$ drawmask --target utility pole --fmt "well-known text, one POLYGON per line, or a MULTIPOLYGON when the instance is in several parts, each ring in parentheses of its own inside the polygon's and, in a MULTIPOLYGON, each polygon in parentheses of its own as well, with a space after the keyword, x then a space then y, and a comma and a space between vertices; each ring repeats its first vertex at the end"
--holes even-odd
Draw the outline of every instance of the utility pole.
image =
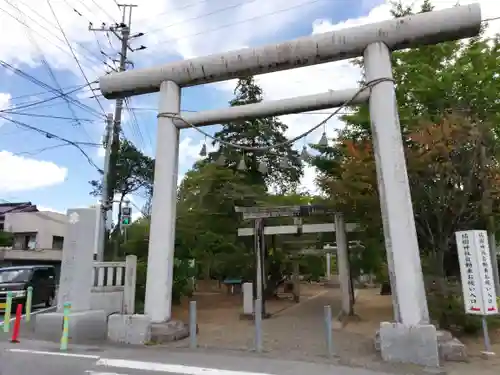
MULTIPOLYGON (((119 8, 122 9, 122 18, 121 23, 117 23, 113 25, 109 26, 104 23, 98 28, 94 28, 92 23, 89 24, 89 31, 100 32, 113 33, 116 37, 121 42, 121 46, 118 59, 112 61, 118 64, 117 72, 122 72, 126 70, 129 65, 133 67, 133 63, 127 59, 127 51, 132 52, 147 49, 143 44, 137 48, 131 47, 129 43, 131 39, 143 36, 143 32, 131 35, 132 10, 138 5, 126 4, 118 4, 119 8)), ((106 202, 113 202, 114 198, 114 189, 116 184, 120 145, 121 120, 124 102, 123 97, 116 100, 112 133, 112 138, 109 162, 109 168, 106 180, 106 187, 103 183, 103 190, 106 195, 106 202)), ((116 234, 119 235, 121 225, 118 221, 116 234)), ((115 245, 119 247, 118 238, 115 245)))
POLYGON ((106 235, 108 228, 108 213, 111 208, 112 210, 112 201, 109 200, 108 195, 108 183, 110 164, 111 149, 113 137, 113 115, 108 113, 106 120, 106 128, 104 142, 105 148, 105 152, 103 173, 101 197, 100 224, 98 230, 98 237, 97 260, 102 262, 104 259, 104 253, 107 235, 106 235))

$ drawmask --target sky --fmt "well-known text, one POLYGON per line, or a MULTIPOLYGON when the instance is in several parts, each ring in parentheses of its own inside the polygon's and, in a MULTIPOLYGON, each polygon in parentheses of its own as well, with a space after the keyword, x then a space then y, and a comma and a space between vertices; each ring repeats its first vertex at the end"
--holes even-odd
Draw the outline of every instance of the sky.
MULTIPOLYGON (((119 58, 119 43, 114 34, 89 30, 89 22, 95 28, 120 22, 121 12, 114 0, 42 0, 35 4, 27 0, 5 0, 0 5, 0 27, 3 37, 0 41, 0 198, 2 202, 31 201, 43 210, 66 212, 67 208, 83 207, 95 204, 98 200, 90 195, 90 180, 102 178, 96 168, 102 168, 104 151, 100 146, 105 126, 105 114, 113 112, 115 103, 102 97, 95 82, 115 65, 113 61, 119 58), (65 92, 74 91, 68 98, 54 98, 61 89, 65 92), (78 147, 68 145, 57 137, 77 143, 78 147), (57 136, 52 138, 43 131, 57 136)), ((131 34, 145 33, 131 40, 133 49, 143 45, 148 48, 129 53, 128 57, 136 69, 241 48, 276 43, 309 35, 389 19, 391 6, 388 0, 227 0, 134 0, 131 34)), ((264 91, 265 100, 280 99, 357 87, 362 72, 348 61, 343 61, 258 76, 257 81, 264 91)), ((156 125, 157 93, 129 98, 122 125, 124 136, 150 156, 154 156, 156 141, 156 125)), ((181 104, 183 110, 196 111, 226 107, 233 96, 234 80, 183 89, 181 104)), ((179 181, 197 159, 205 137, 193 129, 181 131, 179 181)), ((283 116, 281 120, 289 126, 287 136, 293 137, 321 122, 329 111, 283 116)), ((335 130, 343 126, 339 119, 333 118, 327 124, 296 144, 298 150, 305 144, 317 142, 324 130, 332 138, 335 130)), ((500 2, 492 0, 464 1, 459 4, 482 3, 483 18, 500 17, 500 2)), ((306 167, 302 183, 302 190, 316 192, 314 167, 306 167)), ((455 0, 434 0, 437 9, 453 7, 455 0)), ((492 21, 488 33, 500 32, 500 22, 492 21)), ((140 196, 132 195, 130 201, 140 207, 144 202, 140 196)), ((405 4, 421 5, 422 0, 401 0, 405 4)), ((217 126, 203 128, 210 133, 217 131, 217 126)))

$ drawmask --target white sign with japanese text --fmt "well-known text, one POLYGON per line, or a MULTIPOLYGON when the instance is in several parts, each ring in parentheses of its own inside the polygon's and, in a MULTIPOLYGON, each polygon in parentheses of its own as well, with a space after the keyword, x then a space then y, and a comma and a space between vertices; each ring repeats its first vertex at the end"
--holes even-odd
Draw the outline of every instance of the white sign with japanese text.
POLYGON ((473 230, 469 231, 455 232, 460 266, 465 309, 466 313, 480 315, 491 315, 498 314, 498 309, 496 301, 496 296, 492 272, 492 264, 489 249, 487 232, 482 230, 473 230))

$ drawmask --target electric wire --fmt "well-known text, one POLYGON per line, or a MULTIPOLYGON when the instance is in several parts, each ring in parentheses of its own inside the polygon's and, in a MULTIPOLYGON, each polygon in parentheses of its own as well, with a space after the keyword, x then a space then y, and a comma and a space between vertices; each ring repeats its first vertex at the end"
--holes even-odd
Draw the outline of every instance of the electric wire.
MULTIPOLYGON (((18 9, 19 12, 21 12, 33 22, 37 24, 40 28, 48 32, 60 41, 64 43, 64 40, 59 36, 45 26, 40 23, 35 19, 29 15, 22 11, 16 6, 6 0, 5 1, 12 7, 18 9)), ((86 54, 82 55, 86 60, 93 64, 91 67, 85 66, 90 69, 95 69, 94 65, 97 62, 101 62, 100 56, 96 55, 93 51, 89 49, 82 43, 76 42, 80 47, 88 52, 90 56, 95 57, 95 60, 90 59, 86 54)), ((45 36, 37 32, 37 36, 41 37, 66 54, 70 55, 68 51, 52 41, 45 36)), ((21 1, 25 7, 38 16, 46 22, 52 27, 56 26, 51 23, 43 16, 39 13, 21 1)), ((22 24, 26 27, 32 28, 25 22, 23 22, 4 9, 0 8, 0 10, 18 22, 22 24)))
MULTIPOLYGON (((209 33, 215 32, 229 27, 254 21, 263 18, 282 13, 290 11, 298 8, 310 5, 320 2, 325 1, 334 1, 332 0, 312 0, 292 6, 249 18, 229 23, 212 28, 207 29, 202 31, 178 37, 174 38, 169 38, 164 41, 154 44, 156 45, 160 45, 177 41, 185 39, 203 36, 209 33)), ((498 17, 494 17, 482 20, 481 23, 499 20, 500 16, 498 17)), ((171 25, 166 25, 163 29, 174 25, 183 24, 181 21, 171 25)), ((144 33, 154 33, 159 31, 162 29, 155 29, 152 31, 147 31, 144 33)), ((201 16, 196 17, 197 20, 203 17, 201 16)), ((255 0, 251 0, 246 3, 257 1, 255 0)), ((240 3, 240 5, 245 5, 245 3, 240 3)), ((185 22, 193 19, 189 19, 184 21, 185 22)), ((211 13, 205 15, 211 15, 211 13)))
MULTIPOLYGON (((77 100, 60 91, 41 81, 29 74, 20 69, 16 68, 10 64, 0 59, 0 66, 1 66, 7 69, 39 86, 45 88, 50 91, 54 93, 59 94, 61 98, 66 98, 76 105, 82 109, 94 114, 98 113, 97 116, 102 117, 101 114, 94 109, 85 104, 84 104, 77 100)), ((92 83, 87 81, 87 85, 84 85, 90 87, 92 83)))
MULTIPOLYGON (((41 100, 33 101, 27 103, 15 104, 7 108, 1 109, 0 113, 10 111, 11 113, 15 111, 17 115, 17 111, 38 106, 38 108, 43 107, 39 105, 62 98, 64 96, 68 96, 72 94, 88 87, 88 84, 77 86, 77 87, 69 91, 61 93, 55 96, 41 100)), ((99 82, 97 80, 90 83, 91 84, 99 82)), ((99 116, 100 118, 100 113, 99 116)))
MULTIPOLYGON (((42 63, 48 72, 59 93, 62 93, 62 87, 57 79, 55 74, 51 66, 47 61, 44 53, 35 39, 32 34, 32 29, 26 26, 26 33, 31 43, 36 49, 41 58, 42 63)), ((82 130, 89 140, 91 140, 91 138, 85 127, 78 119, 74 109, 72 106, 70 101, 67 96, 63 96, 63 100, 66 102, 68 109, 72 116, 73 120, 73 126, 77 127, 78 129, 82 130)), ((19 12, 21 17, 25 15, 19 8, 15 7, 19 12)))
MULTIPOLYGON (((64 147, 71 146, 71 144, 67 143, 61 143, 59 144, 53 145, 37 149, 33 151, 25 151, 13 153, 13 155, 19 156, 22 155, 27 155, 34 156, 39 154, 43 152, 64 147)), ((102 147, 102 145, 101 144, 86 142, 73 142, 76 144, 81 146, 96 147, 102 147)))
MULTIPOLYGON (((181 20, 177 22, 168 24, 160 28, 147 31, 148 34, 153 34, 159 31, 162 31, 169 28, 200 19, 224 12, 229 10, 238 8, 244 5, 250 4, 261 0, 249 0, 239 3, 230 5, 223 8, 216 9, 216 10, 189 18, 181 20)), ((327 0, 322 0, 325 1, 327 0)))
MULTIPOLYGON (((92 0, 93 3, 111 20, 112 20, 113 23, 117 23, 114 17, 112 16, 103 8, 94 0, 92 0)), ((80 0, 78 1, 81 3, 84 3, 80 0)))
POLYGON ((254 21, 263 18, 297 9, 302 7, 311 5, 320 2, 327 0, 312 0, 303 3, 297 4, 293 6, 281 9, 271 12, 249 18, 243 20, 232 22, 209 29, 194 33, 174 38, 170 38, 164 41, 157 43, 152 46, 160 45, 177 41, 182 40, 187 38, 191 38, 200 36, 227 28, 232 26, 246 23, 254 21))
MULTIPOLYGON (((117 69, 109 64, 106 59, 113 61, 113 58, 106 53, 102 47, 101 43, 99 41, 99 37, 95 29, 92 29, 93 22, 89 18, 84 16, 82 12, 81 12, 69 3, 68 0, 65 0, 65 3, 79 16, 83 18, 88 22, 89 26, 89 30, 93 32, 101 55, 106 58, 101 62, 112 71, 117 72, 117 69)), ((80 2, 92 15, 93 11, 87 6, 86 6, 84 2, 80 1, 80 2)), ((115 50, 111 43, 110 44, 113 54, 117 54, 119 51, 115 50)), ((108 43, 110 41, 108 36, 108 43)))
MULTIPOLYGON (((69 48, 74 59, 77 64, 80 71, 81 72, 83 77, 89 86, 90 86, 90 82, 85 73, 80 62, 77 57, 72 47, 64 30, 61 25, 57 16, 54 10, 50 1, 51 0, 47 0, 47 3, 49 7, 54 18, 55 19, 59 29, 65 40, 67 45, 69 48)), ((104 117, 106 117, 106 112, 104 108, 98 98, 96 97, 95 99, 102 111, 104 117)))
POLYGON ((199 127, 190 123, 184 119, 177 113, 159 113, 157 117, 163 117, 180 120, 206 137, 218 143, 235 149, 244 151, 265 152, 292 144, 310 134, 325 124, 343 109, 351 105, 354 100, 365 90, 370 90, 378 84, 385 82, 394 82, 393 78, 381 78, 366 83, 361 86, 353 96, 346 101, 333 112, 330 114, 322 121, 305 132, 284 142, 268 146, 260 147, 255 147, 240 145, 225 141, 206 132, 199 127))
POLYGON ((137 136, 141 143, 144 148, 145 146, 145 141, 140 127, 135 113, 134 111, 130 109, 130 99, 125 97, 124 102, 125 106, 130 116, 130 120, 129 122, 131 125, 131 127, 137 136))
POLYGON ((0 115, 0 118, 15 124, 23 128, 29 129, 42 135, 50 139, 56 139, 69 144, 77 148, 80 152, 86 159, 90 165, 94 167, 98 172, 102 174, 103 172, 101 168, 97 166, 90 156, 87 154, 79 144, 66 138, 57 135, 34 126, 25 123, 14 119, 8 118, 10 117, 0 115))
MULTIPOLYGON (((46 94, 49 94, 50 92, 46 91, 42 91, 33 93, 25 94, 13 97, 9 100, 15 100, 25 98, 34 97, 46 94)), ((74 85, 65 87, 61 88, 64 90, 69 90, 82 87, 80 86, 82 85, 74 85)), ((92 83, 96 83, 99 81, 96 81, 92 83)))
POLYGON ((19 113, 15 111, 3 110, 2 113, 31 117, 44 118, 54 119, 65 120, 83 122, 94 122, 94 120, 90 119, 80 118, 76 118, 60 116, 42 114, 34 113, 27 113, 25 112, 19 113))
MULTIPOLYGON (((30 202, 23 205, 17 206, 12 207, 11 209, 3 212, 0 214, 4 215, 8 213, 21 213, 24 211, 18 211, 18 210, 32 206, 32 202, 30 202)), ((33 211, 35 212, 29 212, 34 214, 39 217, 60 223, 61 224, 66 224, 66 222, 61 221, 47 215, 46 213, 38 211, 33 211)), ((0 201, 4 202, 6 204, 16 204, 12 202, 5 199, 0 199, 0 201)))

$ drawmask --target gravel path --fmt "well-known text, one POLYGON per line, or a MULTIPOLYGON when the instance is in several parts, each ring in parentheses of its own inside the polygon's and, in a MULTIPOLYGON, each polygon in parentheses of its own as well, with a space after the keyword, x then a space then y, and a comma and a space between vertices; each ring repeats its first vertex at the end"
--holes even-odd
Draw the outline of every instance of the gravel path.
MULTIPOLYGON (((363 335, 339 330, 333 330, 333 338, 335 355, 332 359, 327 357, 324 323, 324 306, 331 305, 333 317, 337 315, 340 310, 340 293, 338 289, 325 289, 295 305, 263 321, 263 341, 264 351, 261 355, 265 357, 314 362, 324 362, 364 368, 398 374, 422 374, 427 373, 417 366, 394 364, 389 364, 381 361, 379 355, 375 353, 372 339, 363 335)), ((230 351, 247 352, 250 356, 255 347, 254 340, 255 334, 253 322, 236 319, 228 319, 225 325, 207 324, 200 326, 198 341, 201 351, 230 351)), ((183 348, 188 347, 188 340, 167 344, 168 347, 183 348)))

